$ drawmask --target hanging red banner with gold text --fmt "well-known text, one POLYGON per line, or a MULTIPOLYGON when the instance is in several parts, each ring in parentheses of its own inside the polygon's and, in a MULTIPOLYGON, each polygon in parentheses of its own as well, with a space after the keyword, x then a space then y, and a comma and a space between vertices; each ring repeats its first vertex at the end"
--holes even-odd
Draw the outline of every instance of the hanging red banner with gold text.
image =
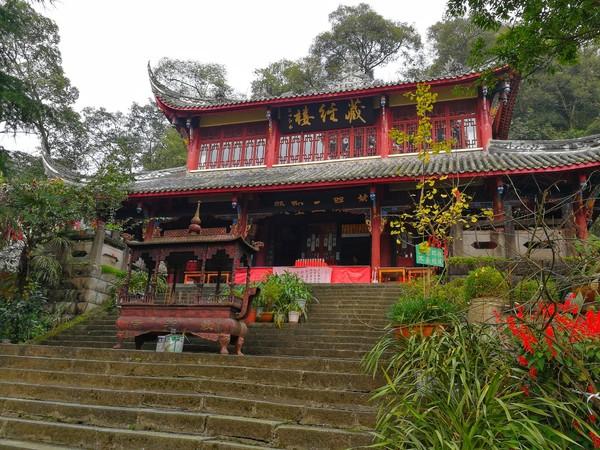
POLYGON ((372 98, 354 98, 356 99, 321 102, 281 108, 279 115, 280 129, 282 133, 296 133, 306 131, 316 131, 367 125, 375 124, 376 116, 372 98))

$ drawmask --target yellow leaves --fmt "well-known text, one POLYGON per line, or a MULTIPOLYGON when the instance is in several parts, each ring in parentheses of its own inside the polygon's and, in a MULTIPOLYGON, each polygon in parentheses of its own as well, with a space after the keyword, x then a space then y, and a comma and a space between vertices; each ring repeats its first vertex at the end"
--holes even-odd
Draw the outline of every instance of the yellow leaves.
POLYGON ((494 213, 492 209, 486 208, 488 209, 483 209, 482 212, 483 216, 489 219, 493 219, 494 217, 494 213))
POLYGON ((430 252, 430 246, 428 242, 422 242, 416 247, 418 247, 418 251, 421 253, 425 253, 426 254, 430 252))

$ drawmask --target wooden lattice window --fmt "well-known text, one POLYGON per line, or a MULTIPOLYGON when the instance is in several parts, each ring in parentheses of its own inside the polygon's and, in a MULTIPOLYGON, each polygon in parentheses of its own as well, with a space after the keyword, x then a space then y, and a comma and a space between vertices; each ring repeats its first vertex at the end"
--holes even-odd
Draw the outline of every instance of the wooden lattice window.
MULTIPOLYGON (((446 140, 452 140, 452 149, 475 148, 479 146, 476 112, 476 99, 466 99, 468 100, 450 101, 436 103, 431 114, 432 136, 434 141, 439 142, 446 140)), ((392 108, 392 127, 408 134, 414 134, 417 128, 416 109, 415 105, 392 108)), ((410 143, 399 144, 393 143, 392 148, 392 153, 410 153, 416 151, 410 143)))
POLYGON ((266 124, 254 124, 201 128, 201 142, 198 169, 209 169, 233 167, 242 167, 263 165, 265 160, 266 138, 266 124))
POLYGON ((278 160, 280 164, 317 161, 372 156, 377 155, 377 127, 354 127, 342 129, 316 132, 308 132, 281 136, 279 143, 279 156, 278 160))

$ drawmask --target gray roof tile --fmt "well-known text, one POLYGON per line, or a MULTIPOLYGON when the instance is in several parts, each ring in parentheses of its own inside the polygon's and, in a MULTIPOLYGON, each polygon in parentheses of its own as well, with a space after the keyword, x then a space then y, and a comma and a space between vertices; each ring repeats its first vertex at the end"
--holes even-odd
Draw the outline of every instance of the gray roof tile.
MULTIPOLYGON (((246 188, 257 188, 271 186, 359 180, 374 180, 386 178, 413 178, 422 175, 422 163, 415 154, 382 158, 337 160, 324 163, 310 163, 298 165, 282 165, 269 168, 239 168, 227 170, 210 170, 187 173, 184 167, 140 174, 131 188, 131 193, 151 193, 246 188)), ((458 173, 509 172, 516 170, 531 170, 564 167, 570 168, 582 164, 597 163, 600 167, 600 135, 577 139, 550 141, 492 141, 487 151, 477 150, 456 152, 433 156, 425 171, 425 175, 437 175, 458 173)))
MULTIPOLYGON (((243 99, 210 100, 191 97, 183 95, 171 89, 159 81, 154 74, 148 63, 148 70, 151 87, 155 96, 168 106, 178 109, 209 109, 219 107, 233 106, 254 103, 266 103, 278 100, 301 98, 347 92, 351 93, 357 91, 394 87, 401 87, 418 82, 429 82, 451 80, 477 75, 483 70, 490 68, 492 66, 481 69, 469 71, 436 78, 425 78, 416 80, 394 81, 390 82, 376 81, 369 83, 346 83, 337 85, 327 89, 311 91, 298 94, 292 93, 288 93, 278 96, 258 97, 243 99)), ((502 67, 495 70, 504 70, 502 67)))

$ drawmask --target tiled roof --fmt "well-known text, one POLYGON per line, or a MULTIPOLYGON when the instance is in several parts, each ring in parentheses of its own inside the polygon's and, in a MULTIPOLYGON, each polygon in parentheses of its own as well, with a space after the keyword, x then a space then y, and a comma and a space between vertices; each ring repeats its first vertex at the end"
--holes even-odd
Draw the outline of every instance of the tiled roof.
POLYGON ((195 235, 191 234, 186 236, 170 237, 154 237, 146 241, 127 241, 127 244, 131 247, 149 247, 157 245, 161 246, 167 244, 182 245, 205 244, 221 243, 239 241, 244 245, 254 251, 259 250, 253 244, 247 241, 242 237, 238 235, 227 233, 228 234, 212 235, 195 235))
POLYGON ((308 98, 322 95, 343 93, 347 92, 351 93, 356 91, 375 90, 383 88, 397 87, 399 88, 419 82, 442 82, 448 80, 454 80, 476 78, 481 72, 475 70, 463 73, 449 75, 444 77, 417 79, 419 80, 384 82, 378 81, 370 83, 357 83, 337 85, 327 89, 297 94, 293 93, 288 93, 278 96, 260 97, 238 100, 229 99, 221 101, 216 101, 205 99, 200 99, 183 95, 169 88, 156 79, 151 69, 150 65, 148 65, 149 78, 154 95, 164 104, 175 109, 209 110, 223 107, 250 104, 256 104, 267 103, 279 100, 293 99, 298 98, 308 98))
POLYGON ((378 158, 337 160, 328 162, 253 168, 241 168, 221 170, 210 170, 187 173, 185 168, 179 168, 145 173, 138 176, 130 190, 130 194, 196 191, 221 189, 256 188, 289 185, 303 185, 315 183, 331 183, 343 181, 413 178, 423 175, 462 174, 475 174, 487 172, 503 173, 535 171, 556 168, 575 168, 582 165, 600 165, 600 135, 569 140, 539 141, 492 140, 488 150, 477 150, 461 151, 433 156, 423 173, 422 163, 415 154, 378 158))

